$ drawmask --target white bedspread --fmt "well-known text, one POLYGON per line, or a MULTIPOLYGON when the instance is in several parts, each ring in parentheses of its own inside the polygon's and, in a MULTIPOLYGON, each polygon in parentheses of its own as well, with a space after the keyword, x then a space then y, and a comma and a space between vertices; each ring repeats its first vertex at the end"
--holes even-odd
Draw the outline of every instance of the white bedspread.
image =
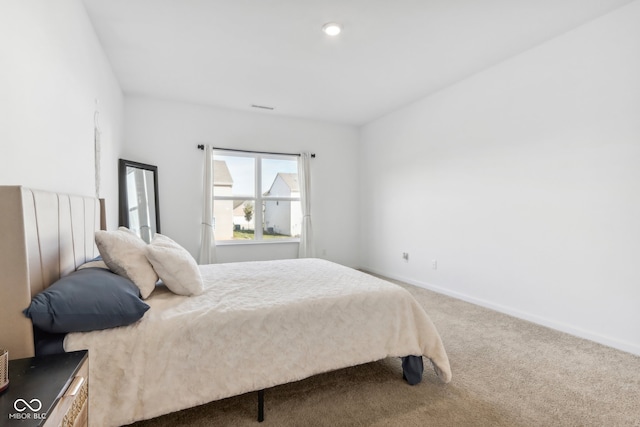
POLYGON ((140 321, 130 326, 94 332, 68 334, 63 345, 66 351, 89 349, 90 377, 90 425, 113 426, 150 418, 219 399, 295 381, 320 373, 395 356, 423 355, 432 360, 436 372, 442 381, 449 382, 451 377, 449 362, 438 332, 425 312, 409 292, 398 286, 346 267, 318 259, 289 260, 224 264, 200 266, 206 288, 204 293, 196 297, 177 296, 160 285, 146 302, 152 307, 140 321))

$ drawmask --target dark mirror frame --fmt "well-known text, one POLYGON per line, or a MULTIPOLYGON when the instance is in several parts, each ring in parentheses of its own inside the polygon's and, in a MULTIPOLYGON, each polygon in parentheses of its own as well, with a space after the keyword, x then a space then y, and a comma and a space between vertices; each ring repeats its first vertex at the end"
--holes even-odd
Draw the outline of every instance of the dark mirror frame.
POLYGON ((128 167, 152 171, 154 179, 155 212, 156 228, 155 232, 160 233, 159 197, 158 184, 158 170, 157 166, 137 162, 123 159, 119 159, 119 167, 118 171, 119 181, 119 226, 129 227, 129 210, 127 194, 126 172, 128 167))

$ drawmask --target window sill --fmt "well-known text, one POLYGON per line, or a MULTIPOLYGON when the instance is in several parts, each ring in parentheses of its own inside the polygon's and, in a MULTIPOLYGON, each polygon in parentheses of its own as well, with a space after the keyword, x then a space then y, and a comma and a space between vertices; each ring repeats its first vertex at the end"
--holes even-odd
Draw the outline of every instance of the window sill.
POLYGON ((300 239, 279 239, 277 240, 234 240, 216 241, 216 246, 224 246, 247 245, 260 245, 283 244, 298 244, 300 241, 300 239))

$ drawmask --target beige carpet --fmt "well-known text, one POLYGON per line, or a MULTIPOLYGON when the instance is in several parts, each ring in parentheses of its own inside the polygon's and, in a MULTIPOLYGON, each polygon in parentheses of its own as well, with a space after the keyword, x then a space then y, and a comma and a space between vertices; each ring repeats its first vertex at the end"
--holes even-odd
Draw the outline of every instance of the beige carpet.
POLYGON ((399 360, 390 359, 319 375, 302 381, 273 388, 265 391, 265 422, 259 425, 256 420, 257 394, 252 393, 231 398, 135 424, 136 427, 155 426, 476 426, 640 426, 640 357, 583 340, 442 295, 408 285, 402 285, 414 294, 430 315, 441 335, 450 359, 453 375, 452 383, 443 384, 437 379, 429 362, 425 362, 425 373, 422 383, 411 387, 401 380, 402 373, 399 360))

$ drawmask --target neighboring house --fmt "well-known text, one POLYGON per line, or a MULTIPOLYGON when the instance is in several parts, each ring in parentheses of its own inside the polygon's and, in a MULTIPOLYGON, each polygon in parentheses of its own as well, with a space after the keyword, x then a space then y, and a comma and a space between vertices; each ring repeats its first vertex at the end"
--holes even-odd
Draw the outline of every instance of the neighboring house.
MULTIPOLYGON (((233 220, 234 200, 216 200, 213 206, 214 226, 215 236, 216 240, 229 240, 233 239, 233 235, 234 225, 233 220)), ((214 160, 214 165, 213 169, 214 175, 214 196, 232 196, 232 192, 233 180, 229 170, 225 161, 218 160, 214 160)))
POLYGON ((254 204, 250 201, 240 200, 234 200, 233 219, 233 224, 236 229, 245 230, 255 230, 255 208, 252 216, 250 221, 247 222, 245 215, 245 209, 246 203, 254 204))
MULTIPOLYGON (((300 201, 281 201, 265 200, 264 219, 264 229, 266 234, 277 234, 296 237, 301 235, 301 206, 300 201)), ((267 196, 300 198, 298 178, 297 173, 278 173, 269 190, 263 195, 267 196)))

